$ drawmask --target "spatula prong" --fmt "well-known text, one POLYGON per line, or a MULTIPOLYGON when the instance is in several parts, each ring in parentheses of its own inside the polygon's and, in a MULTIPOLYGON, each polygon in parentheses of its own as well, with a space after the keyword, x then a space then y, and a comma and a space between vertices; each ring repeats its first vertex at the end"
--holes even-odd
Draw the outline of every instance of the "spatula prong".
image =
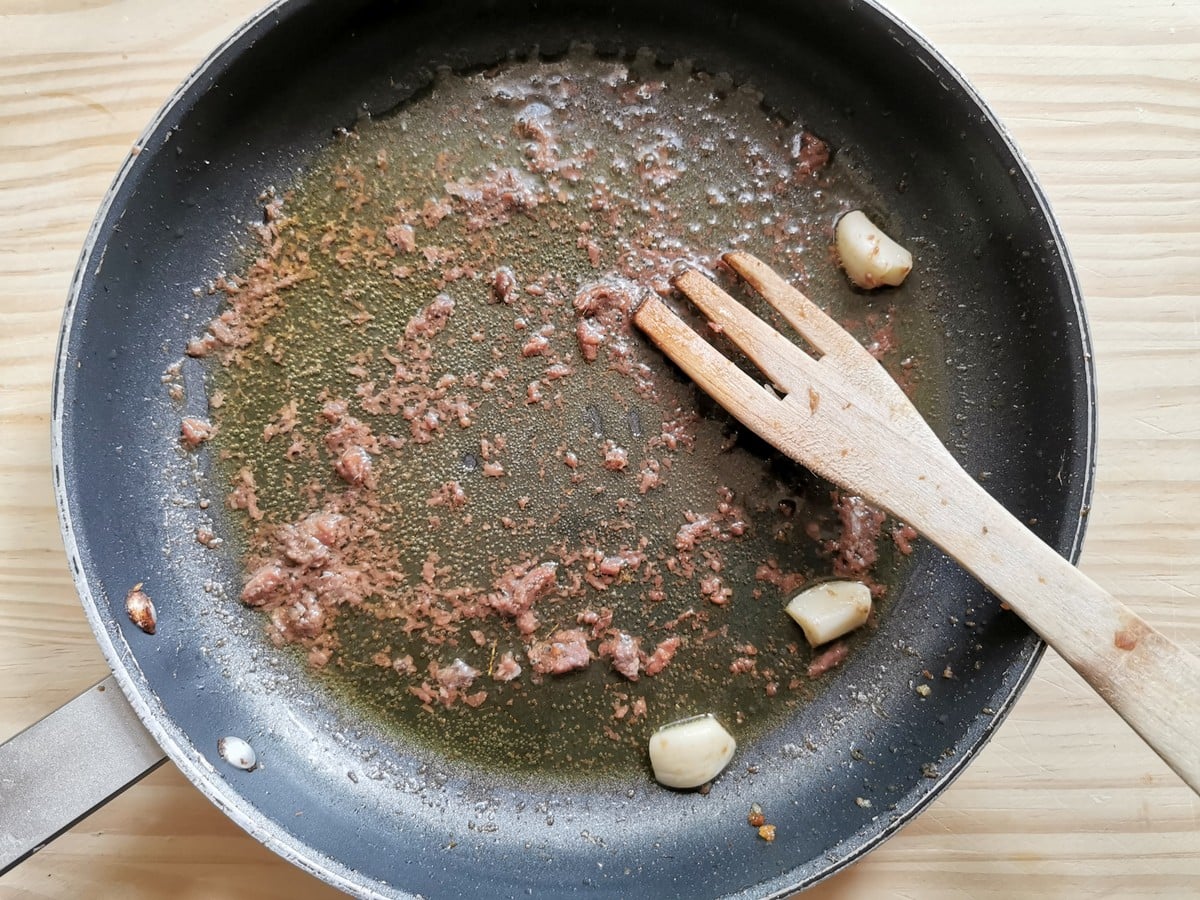
POLYGON ((635 324, 702 389, 727 409, 740 409, 739 418, 752 429, 781 429, 784 416, 782 405, 776 396, 739 368, 693 330, 656 296, 649 296, 633 315, 635 324))
POLYGON ((893 416, 906 421, 917 439, 932 449, 939 450, 942 445, 926 421, 912 405, 900 387, 862 344, 816 304, 757 257, 741 251, 733 251, 723 255, 723 260, 774 308, 779 312, 800 335, 827 359, 826 364, 835 363, 840 377, 893 416))
POLYGON ((783 392, 790 393, 804 389, 810 380, 804 376, 817 363, 814 359, 741 304, 697 270, 691 269, 676 277, 673 282, 716 327, 745 353, 764 374, 783 392))
POLYGON ((752 254, 740 251, 731 251, 723 255, 722 260, 741 277, 774 308, 778 311, 791 326, 821 354, 825 354, 858 350, 869 357, 864 348, 831 317, 816 304, 767 265, 752 254))

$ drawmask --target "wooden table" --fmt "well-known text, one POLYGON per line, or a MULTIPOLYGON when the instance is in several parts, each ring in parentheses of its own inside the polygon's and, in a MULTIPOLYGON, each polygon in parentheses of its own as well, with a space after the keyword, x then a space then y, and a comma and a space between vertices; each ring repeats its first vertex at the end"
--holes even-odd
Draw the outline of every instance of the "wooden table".
MULTIPOLYGON (((1083 569, 1186 647, 1200 649, 1200 3, 1115 0, 895 1, 894 5, 970 77, 1016 136, 1054 204, 1082 280, 1095 340, 1100 392, 1100 465, 1083 569)), ((11 735, 105 675, 106 668, 71 587, 54 509, 49 460, 49 404, 52 363, 61 310, 80 245, 105 189, 142 128, 173 88, 225 35, 260 5, 258 0, 0 0, 0 737, 11 735)), ((1051 653, 1013 713, 970 769, 923 815, 865 860, 811 893, 820 897, 1200 896, 1200 801, 1051 653)), ((168 764, 0 880, 0 897, 321 898, 336 893, 268 852, 228 821, 168 764)))

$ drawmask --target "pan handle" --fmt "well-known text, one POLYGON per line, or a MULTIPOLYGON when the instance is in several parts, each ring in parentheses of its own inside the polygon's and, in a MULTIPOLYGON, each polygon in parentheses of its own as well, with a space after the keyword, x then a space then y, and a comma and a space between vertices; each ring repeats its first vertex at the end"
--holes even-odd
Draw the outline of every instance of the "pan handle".
POLYGON ((162 750, 139 720, 112 675, 0 745, 0 874, 8 871, 100 806, 153 770, 166 759, 162 750))

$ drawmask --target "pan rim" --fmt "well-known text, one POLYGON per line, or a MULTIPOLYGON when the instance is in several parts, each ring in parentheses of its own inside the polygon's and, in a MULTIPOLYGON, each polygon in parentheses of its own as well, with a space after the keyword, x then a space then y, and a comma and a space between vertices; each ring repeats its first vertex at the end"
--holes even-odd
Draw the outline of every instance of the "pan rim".
MULTIPOLYGON (((75 535, 65 473, 63 433, 70 336, 87 271, 112 210, 125 187, 148 162, 132 153, 123 162, 102 200, 85 238, 68 291, 56 348, 51 401, 51 457, 56 504, 64 547, 75 587, 92 631, 119 685, 144 726, 191 783, 248 834, 289 862, 345 892, 371 898, 417 896, 358 873, 290 833, 249 805, 235 786, 217 776, 189 738, 164 709, 125 641, 93 593, 75 535)), ((1045 226, 1071 297, 1073 319, 1079 325, 1078 346, 1070 351, 1081 354, 1084 398, 1079 502, 1081 506, 1073 534, 1065 524, 1061 538, 1070 539, 1069 561, 1078 562, 1088 522, 1082 512, 1092 501, 1097 459, 1097 391, 1092 339, 1083 298, 1070 252, 1045 191, 1015 140, 972 83, 909 22, 878 0, 857 0, 863 15, 875 17, 909 53, 921 54, 969 101, 1016 165, 1016 176, 1028 185, 1035 205, 1030 210, 1045 226)), ((811 876, 796 878, 802 862, 776 878, 746 887, 745 896, 784 897, 825 880, 877 847, 911 821, 956 780, 988 742, 1023 692, 1045 650, 1044 642, 1033 643, 1011 689, 974 742, 963 750, 932 786, 880 830, 811 876)), ((274 0, 215 47, 172 92, 136 140, 135 147, 147 146, 203 79, 229 63, 280 19, 310 4, 311 0, 274 0)), ((1073 504, 1064 513, 1074 513, 1073 504)))
MULTIPOLYGON (((239 792, 204 765, 192 742, 165 712, 127 644, 114 638, 110 620, 103 614, 89 584, 74 533, 63 456, 63 432, 65 376, 69 360, 69 339, 86 272, 109 214, 124 185, 139 168, 139 154, 131 153, 124 161, 102 199, 83 244, 69 288, 56 347, 51 402, 51 459, 56 503, 63 542, 74 585, 95 638, 117 682, 140 721, 178 769, 211 802, 243 830, 280 857, 346 893, 375 900, 416 895, 382 893, 363 883, 356 873, 280 828, 277 823, 248 807, 239 792)), ((271 20, 287 7, 301 6, 293 0, 274 0, 227 36, 175 88, 137 138, 133 147, 145 147, 200 80, 231 58, 227 55, 274 25, 271 20)))

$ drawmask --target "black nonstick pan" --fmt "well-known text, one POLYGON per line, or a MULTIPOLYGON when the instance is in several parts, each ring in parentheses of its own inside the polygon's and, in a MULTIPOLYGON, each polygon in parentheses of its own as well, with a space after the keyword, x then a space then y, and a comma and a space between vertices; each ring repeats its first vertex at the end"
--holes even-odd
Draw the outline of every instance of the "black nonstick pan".
POLYGON ((314 155, 367 116, 382 116, 424 90, 438 67, 477 72, 514 57, 557 58, 578 42, 616 59, 648 47, 663 64, 686 59, 694 69, 756 86, 775 115, 800 121, 871 178, 877 199, 927 249, 940 286, 927 300, 941 355, 924 363, 939 387, 942 429, 969 472, 985 474, 988 489, 1065 556, 1077 554, 1093 465, 1094 409, 1088 340, 1079 294, 1059 234, 1029 172, 987 109, 933 51, 881 9, 867 3, 753 4, 537 3, 292 3, 270 8, 209 60, 165 108, 118 179, 85 247, 65 319, 55 393, 55 470, 68 554, 97 636, 136 712, 175 763, 232 818, 278 852, 333 884, 360 895, 489 896, 776 896, 806 886, 853 860, 900 827, 957 774, 997 725, 1036 663, 1041 645, 1024 626, 935 550, 919 543, 876 628, 808 704, 751 742, 708 794, 666 792, 645 778, 622 782, 494 771, 396 740, 264 639, 259 619, 232 598, 242 579, 237 553, 200 547, 188 526, 196 480, 211 475, 177 452, 180 410, 163 391, 163 373, 219 306, 191 292, 234 259, 267 185, 286 186, 314 155), (143 583, 158 605, 157 634, 145 635, 126 616, 125 595, 134 583, 143 583), (260 766, 246 773, 219 758, 216 742, 232 734, 252 743, 260 766), (752 802, 767 805, 777 838, 768 844, 744 823, 752 802), (913 689, 924 671, 953 671, 926 697, 913 689))

